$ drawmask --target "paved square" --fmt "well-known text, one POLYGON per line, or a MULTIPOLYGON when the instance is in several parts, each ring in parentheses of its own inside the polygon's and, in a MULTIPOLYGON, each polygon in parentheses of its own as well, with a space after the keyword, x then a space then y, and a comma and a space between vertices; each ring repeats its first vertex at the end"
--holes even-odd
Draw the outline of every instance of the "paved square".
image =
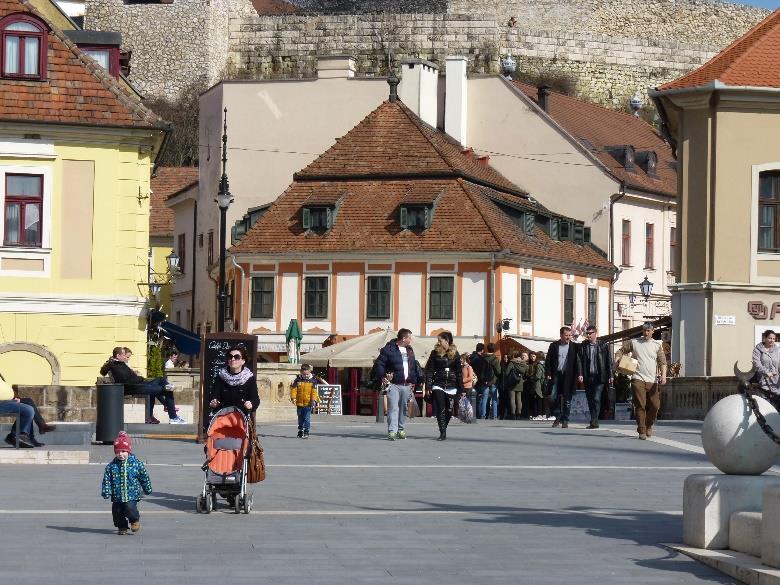
POLYGON ((110 446, 93 447, 89 466, 0 465, 2 480, 0 571, 3 583, 104 584, 114 581, 159 584, 269 583, 280 584, 567 584, 654 584, 735 583, 721 574, 659 545, 681 540, 682 485, 687 474, 713 472, 699 447, 699 422, 660 423, 655 441, 637 441, 630 424, 605 424, 595 432, 576 424, 564 431, 541 423, 499 421, 466 425, 453 421, 446 442, 437 442, 434 420, 417 418, 408 426, 409 440, 387 442, 385 427, 365 417, 318 417, 314 419, 311 440, 296 439, 294 424, 266 425, 262 429, 269 479, 253 487, 255 509, 251 515, 235 515, 225 507, 209 515, 196 515, 194 502, 202 484, 202 447, 190 441, 135 439, 135 453, 148 463, 155 493, 141 503, 142 532, 123 537, 114 534, 109 505, 99 497, 103 465, 114 455, 110 446))

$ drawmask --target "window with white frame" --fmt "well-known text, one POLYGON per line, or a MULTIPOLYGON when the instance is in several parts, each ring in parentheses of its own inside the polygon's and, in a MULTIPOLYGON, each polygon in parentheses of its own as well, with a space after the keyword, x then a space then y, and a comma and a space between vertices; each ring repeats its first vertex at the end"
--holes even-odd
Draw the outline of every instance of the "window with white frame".
POLYGON ((432 276, 429 280, 429 318, 433 320, 452 320, 454 312, 453 310, 454 300, 454 276, 432 276))
POLYGON ((367 293, 366 314, 366 319, 390 319, 391 295, 391 276, 368 276, 366 289, 367 293))
POLYGON ((521 322, 532 322, 532 280, 523 278, 525 279, 521 279, 521 322))
POLYGON ((274 276, 258 276, 252 278, 251 318, 255 319, 272 319, 274 315, 274 276))
POLYGON ((780 253, 780 170, 760 172, 759 177, 758 237, 757 251, 767 253, 780 253))
POLYGON ((566 326, 574 321, 574 290, 575 288, 573 284, 563 284, 563 321, 566 326))
POLYGON ((8 246, 31 247, 42 247, 43 175, 5 174, 4 238, 4 245, 8 246))
POLYGON ((305 279, 304 317, 308 319, 327 319, 328 315, 328 277, 324 276, 307 276, 305 279))

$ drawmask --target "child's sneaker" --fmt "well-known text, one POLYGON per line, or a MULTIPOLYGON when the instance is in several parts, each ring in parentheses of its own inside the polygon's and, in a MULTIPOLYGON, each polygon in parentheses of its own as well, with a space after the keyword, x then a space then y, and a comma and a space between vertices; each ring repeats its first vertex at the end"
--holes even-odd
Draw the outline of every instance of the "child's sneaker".
POLYGON ((304 430, 303 435, 303 439, 308 439, 309 437, 309 432, 308 430, 304 430))
POLYGON ((165 390, 169 391, 173 391, 176 388, 174 384, 170 383, 169 383, 165 385, 165 390))
POLYGON ((299 430, 297 434, 297 438, 303 438, 303 431, 301 430, 299 430))
POLYGON ((396 438, 399 439, 404 439, 406 438, 406 434, 404 430, 399 430, 396 434, 396 438))
POLYGON ((127 535, 128 531, 127 528, 121 529, 123 528, 121 528, 117 530, 117 534, 121 536, 123 535, 127 535))
POLYGON ((136 532, 140 531, 141 526, 140 524, 140 520, 130 524, 130 528, 132 532, 136 533, 136 532))
POLYGON ((169 422, 171 424, 187 424, 185 420, 178 416, 170 419, 169 422))
POLYGON ((392 432, 389 432, 388 435, 388 440, 393 441, 395 441, 396 437, 396 433, 392 432))

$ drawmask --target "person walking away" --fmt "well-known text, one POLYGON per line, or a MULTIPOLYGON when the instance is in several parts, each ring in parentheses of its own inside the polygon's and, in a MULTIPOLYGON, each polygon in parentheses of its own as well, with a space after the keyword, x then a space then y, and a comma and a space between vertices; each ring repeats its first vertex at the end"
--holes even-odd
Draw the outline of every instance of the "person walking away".
POLYGON ((510 419, 517 420, 521 418, 523 403, 523 396, 524 384, 529 371, 528 356, 527 352, 519 352, 515 350, 503 370, 503 376, 508 404, 508 414, 505 416, 510 419))
POLYGON ((439 441, 446 441, 446 431, 452 415, 452 401, 461 396, 465 396, 463 385, 462 363, 451 333, 443 330, 437 337, 437 344, 428 359, 425 369, 426 391, 431 392, 433 396, 434 414, 437 420, 439 431, 439 441))
POLYGON ((143 463, 132 452, 132 446, 131 439, 124 431, 120 431, 114 443, 115 458, 105 467, 102 483, 102 498, 112 500, 112 513, 114 525, 117 529, 119 535, 126 535, 129 527, 133 533, 140 531, 140 514, 138 510, 138 503, 141 499, 141 491, 148 496, 152 491, 152 485, 147 471, 143 463))
POLYGON ((492 375, 492 368, 490 368, 484 358, 485 354, 485 343, 476 343, 475 350, 469 358, 469 362, 477 378, 476 388, 477 398, 476 419, 484 419, 486 416, 486 407, 489 395, 490 387, 490 379, 492 375))
POLYGON ((586 328, 586 339, 580 346, 584 385, 590 416, 590 423, 587 428, 592 429, 599 428, 598 418, 601 408, 602 397, 606 388, 613 384, 613 375, 612 360, 609 349, 605 343, 598 343, 598 332, 596 327, 591 325, 586 328))
POLYGON ((572 332, 570 327, 564 326, 559 329, 560 339, 550 344, 545 365, 545 375, 549 385, 550 399, 555 420, 552 426, 557 427, 568 428, 570 413, 571 400, 576 388, 576 384, 583 381, 581 362, 577 344, 571 341, 572 332))
POLYGON ((495 344, 488 343, 486 349, 487 350, 483 358, 487 365, 485 374, 488 387, 487 398, 485 405, 484 414, 485 418, 495 419, 498 418, 498 379, 501 373, 501 365, 499 360, 495 353, 495 344))
MULTIPOLYGON (((465 352, 464 354, 460 354, 463 380, 463 387, 466 394, 470 399, 475 389, 475 385, 477 378, 477 376, 469 362, 470 362, 470 357, 465 352)), ((455 406, 454 415, 458 417, 458 400, 455 400, 455 406)))
POLYGON ((776 409, 780 410, 780 346, 777 345, 776 340, 777 335, 775 331, 768 329, 762 333, 762 342, 756 345, 752 353, 752 363, 759 377, 759 386, 768 394, 767 398, 772 402, 776 409))
POLYGON ((380 379, 385 378, 388 383, 386 387, 387 401, 388 440, 406 439, 405 423, 408 410, 408 402, 413 388, 418 381, 418 373, 415 363, 415 355, 411 346, 412 336, 411 330, 402 327, 398 332, 396 339, 388 342, 381 350, 374 364, 376 376, 380 379))
POLYGON ((326 384, 323 380, 313 374, 311 365, 307 364, 303 364, 300 369, 300 373, 295 379, 291 385, 290 396, 291 401, 296 405, 298 420, 298 429, 297 438, 308 439, 310 434, 311 420, 311 412, 315 403, 319 401, 319 395, 316 386, 326 384))
POLYGON ((634 411, 637 422, 637 431, 639 440, 645 440, 652 435, 652 427, 656 420, 661 404, 659 383, 665 386, 667 367, 666 358, 660 341, 653 339, 654 325, 649 322, 645 322, 642 327, 642 338, 626 341, 618 354, 623 355, 629 353, 638 361, 638 367, 631 380, 634 411))

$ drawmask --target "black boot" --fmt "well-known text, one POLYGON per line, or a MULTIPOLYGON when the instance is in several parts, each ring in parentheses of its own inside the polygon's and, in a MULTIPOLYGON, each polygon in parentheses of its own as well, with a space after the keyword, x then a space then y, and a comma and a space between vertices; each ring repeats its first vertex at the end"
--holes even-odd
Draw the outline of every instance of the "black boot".
POLYGON ((446 440, 446 429, 440 431, 440 435, 438 439, 440 441, 442 441, 446 440))

